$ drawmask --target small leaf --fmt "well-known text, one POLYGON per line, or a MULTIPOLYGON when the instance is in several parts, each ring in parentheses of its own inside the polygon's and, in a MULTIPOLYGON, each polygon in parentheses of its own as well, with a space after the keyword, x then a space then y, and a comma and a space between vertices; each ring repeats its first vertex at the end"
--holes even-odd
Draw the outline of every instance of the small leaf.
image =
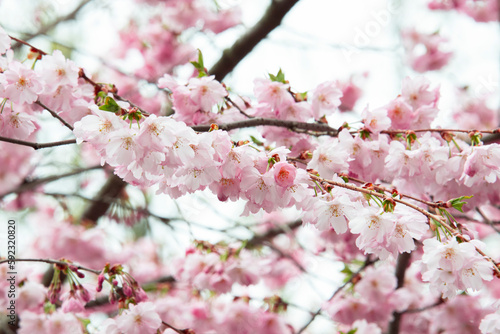
POLYGON ((264 144, 263 142, 259 140, 255 137, 251 135, 250 134, 251 141, 255 144, 259 146, 263 146, 264 144))
POLYGON ((190 62, 198 71, 199 72, 198 77, 202 77, 207 76, 207 75, 204 64, 203 56, 201 50, 198 50, 198 61, 192 61, 190 62))
POLYGON ((100 106, 99 109, 105 111, 116 113, 121 110, 120 106, 118 105, 114 99, 110 97, 107 97, 106 96, 104 105, 100 106))
POLYGON ((473 197, 474 196, 461 196, 461 197, 450 200, 449 203, 451 206, 452 207, 463 213, 462 206, 468 202, 465 201, 461 201, 464 199, 469 199, 473 197))
POLYGON ((274 75, 269 73, 269 78, 270 76, 271 81, 277 82, 286 83, 285 78, 285 76, 281 69, 280 68, 277 74, 278 75, 274 75))

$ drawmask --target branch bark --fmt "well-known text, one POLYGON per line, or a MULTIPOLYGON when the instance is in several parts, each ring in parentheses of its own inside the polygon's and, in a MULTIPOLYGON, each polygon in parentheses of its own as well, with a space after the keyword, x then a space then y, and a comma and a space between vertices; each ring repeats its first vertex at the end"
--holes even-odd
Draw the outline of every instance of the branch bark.
POLYGON ((222 81, 226 75, 232 71, 242 59, 250 53, 256 45, 262 41, 270 32, 280 25, 283 18, 299 0, 273 0, 263 16, 257 23, 242 36, 229 48, 223 51, 223 55, 215 65, 209 70, 209 74, 214 75, 218 81, 222 81))
MULTIPOLYGON (((405 273, 410 263, 411 253, 401 253, 398 257, 396 269, 397 287, 396 289, 403 288, 404 284, 405 273)), ((400 326, 401 319, 403 314, 399 312, 393 312, 393 320, 389 324, 388 334, 398 334, 400 326)))
MULTIPOLYGON (((252 127, 264 125, 271 126, 282 127, 287 128, 292 131, 301 133, 310 131, 315 133, 309 133, 309 134, 338 136, 338 130, 330 127, 326 124, 320 123, 309 123, 275 119, 271 118, 252 118, 246 120, 223 124, 218 125, 219 129, 227 131, 235 129, 252 127)), ((191 126, 192 129, 199 132, 205 132, 210 130, 210 125, 197 125, 195 126, 191 126)))

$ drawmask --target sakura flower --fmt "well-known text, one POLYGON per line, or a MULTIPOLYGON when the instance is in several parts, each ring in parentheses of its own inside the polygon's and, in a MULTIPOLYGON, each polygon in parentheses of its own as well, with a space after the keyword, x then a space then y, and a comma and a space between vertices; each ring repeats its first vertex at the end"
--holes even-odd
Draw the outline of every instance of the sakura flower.
POLYGON ((208 16, 205 17, 204 28, 208 29, 217 34, 222 32, 240 23, 241 23, 241 8, 235 6, 227 9, 220 10, 216 13, 210 12, 208 16))
POLYGON ((402 129, 400 130, 410 129, 414 116, 413 112, 412 107, 405 102, 400 96, 385 106, 387 110, 387 115, 391 120, 391 128, 394 129, 402 129))
POLYGON ((295 178, 296 174, 296 168, 292 165, 286 162, 279 162, 273 166, 274 174, 274 178, 276 182, 276 184, 282 187, 289 187, 293 185, 294 183, 295 178))
MULTIPOLYGON (((332 178, 335 173, 348 172, 349 162, 351 159, 348 151, 348 147, 342 145, 337 138, 332 140, 328 139, 319 145, 313 153, 313 156, 307 167, 317 170, 322 178, 332 178)), ((348 132, 349 130, 345 129, 341 132, 348 132)))
POLYGON ((123 312, 120 316, 116 318, 116 322, 117 326, 122 332, 132 334, 155 334, 162 323, 162 321, 155 308, 155 305, 150 302, 144 302, 136 305, 132 304, 129 304, 129 308, 123 312))
POLYGON ((460 180, 462 180, 466 186, 471 187, 475 184, 485 181, 488 183, 493 183, 500 178, 500 145, 496 144, 492 144, 490 145, 472 147, 472 154, 469 155, 465 163, 463 173, 460 180))
POLYGON ((381 213, 377 208, 370 206, 359 210, 357 216, 349 221, 349 227, 352 234, 360 234, 356 240, 356 245, 367 253, 373 253, 379 255, 384 248, 385 244, 384 242, 389 234, 393 231, 396 218, 393 213, 381 213))
POLYGON ((47 332, 53 334, 63 334, 68 333, 83 334, 82 324, 80 322, 76 317, 76 316, 70 313, 62 313, 56 312, 51 314, 48 320, 47 325, 47 332))
POLYGON ((360 320, 356 320, 352 325, 352 328, 355 329, 357 334, 382 334, 382 330, 374 323, 369 323, 364 319, 360 320))
POLYGON ((428 105, 435 106, 439 98, 439 88, 437 88, 432 91, 429 89, 430 83, 426 78, 420 76, 412 79, 407 77, 403 80, 402 87, 402 92, 401 94, 406 103, 407 103, 414 108, 414 110, 418 109, 419 107, 428 105))
POLYGON ((116 165, 128 165, 140 157, 144 150, 135 142, 136 130, 125 127, 117 131, 110 133, 108 141, 109 141, 105 149, 107 160, 109 164, 116 165))
POLYGON ((342 97, 340 98, 341 104, 339 107, 340 111, 344 112, 353 110, 356 103, 360 97, 362 93, 361 89, 354 83, 352 79, 347 82, 343 83, 339 83, 339 87, 342 92, 342 97))
POLYGON ((500 313, 498 309, 497 312, 486 315, 481 321, 479 328, 480 329, 482 334, 500 334, 500 313))
POLYGON ((38 95, 42 93, 43 89, 43 83, 40 79, 37 73, 19 62, 12 62, 7 69, 2 75, 6 81, 6 85, 4 88, 5 97, 10 99, 12 102, 22 104, 27 103, 29 104, 34 102, 38 99, 38 95))
POLYGON ((245 174, 245 178, 242 179, 240 186, 245 195, 248 199, 252 201, 256 204, 263 204, 265 201, 269 203, 274 203, 277 198, 277 194, 275 188, 275 181, 273 176, 271 172, 269 172, 262 174, 256 169, 252 167, 248 167, 241 172, 245 174))
MULTIPOLYGON (((386 242, 384 249, 388 253, 390 253, 396 258, 398 254, 405 252, 409 253, 416 248, 414 240, 420 240, 428 229, 427 218, 423 215, 405 208, 407 207, 396 206, 394 213, 397 217, 394 223, 394 228, 392 232, 387 235, 386 242)), ((383 258, 388 257, 383 250, 381 257, 383 258)))
POLYGON ((37 69, 41 77, 43 77, 46 83, 55 87, 56 89, 58 85, 65 85, 76 86, 78 83, 79 72, 79 68, 75 65, 73 61, 66 59, 60 50, 54 50, 53 54, 44 56, 40 62, 40 70, 37 69))
POLYGON ((36 282, 31 281, 27 281, 19 290, 18 295, 16 301, 16 307, 20 310, 29 310, 36 311, 44 303, 46 296, 47 292, 47 288, 41 284, 36 282))
POLYGON ((187 87, 190 92, 190 98, 201 110, 206 111, 210 111, 214 105, 222 102, 224 97, 228 95, 226 89, 218 82, 214 80, 215 76, 206 76, 199 78, 192 78, 190 79, 187 87))
POLYGON ((371 111, 366 107, 362 114, 364 124, 366 129, 367 129, 373 133, 379 133, 380 131, 387 130, 391 125, 391 120, 387 114, 387 110, 383 108, 379 108, 371 111))
POLYGON ((38 333, 42 334, 46 334, 50 333, 47 329, 47 320, 45 314, 38 314, 30 311, 26 311, 21 313, 20 327, 17 333, 23 334, 38 333))
POLYGON ((99 110, 96 105, 92 105, 91 109, 94 115, 89 115, 85 117, 80 121, 76 122, 73 131, 77 139, 78 145, 84 141, 89 141, 100 150, 104 145, 108 143, 109 139, 108 135, 114 131, 124 128, 128 125, 118 117, 112 113, 99 110))
MULTIPOLYGON (((38 126, 29 115, 21 112, 16 112, 10 111, 5 107, 2 114, 0 114, 0 128, 2 135, 7 137, 21 139, 25 139, 29 137, 36 129, 37 131, 38 126)), ((22 110, 22 107, 18 108, 22 110)))
POLYGON ((453 53, 443 51, 442 46, 447 40, 439 35, 438 33, 428 34, 422 34, 414 29, 404 30, 402 34, 406 51, 408 55, 407 57, 413 69, 418 72, 422 72, 440 69, 447 64, 453 53), (420 47, 423 47, 423 53, 420 47))
POLYGON ((294 102, 294 100, 291 94, 288 90, 291 87, 287 84, 284 84, 280 82, 272 81, 269 79, 258 78, 254 80, 254 93, 258 101, 266 103, 274 110, 282 108, 282 106, 290 104, 294 102))
POLYGON ((348 196, 332 190, 332 194, 327 194, 317 197, 313 205, 313 209, 307 211, 304 217, 304 222, 314 224, 319 230, 323 231, 328 230, 332 227, 338 235, 347 231, 347 221, 346 216, 350 216, 350 212, 354 207, 348 196))
POLYGON ((336 83, 332 81, 328 81, 323 83, 316 87, 314 91, 312 99, 312 103, 313 115, 315 119, 318 119, 325 115, 326 116, 331 115, 341 104, 342 91, 338 88, 336 83))
POLYGON ((440 242, 435 239, 428 239, 424 240, 424 253, 422 260, 425 269, 422 277, 424 281, 429 281, 432 287, 443 294, 444 298, 450 298, 456 296, 456 291, 460 289, 465 290, 469 288, 475 290, 479 290, 483 284, 482 280, 492 280, 492 274, 491 264, 476 252, 475 244, 480 246, 479 242, 474 243, 470 242, 458 243, 454 237, 444 243, 440 242))
POLYGON ((136 137, 136 142, 144 147, 149 147, 152 149, 159 151, 166 151, 166 147, 172 147, 174 143, 172 133, 177 126, 178 122, 169 117, 158 117, 155 115, 150 115, 145 121, 141 123, 140 129, 136 137))
POLYGON ((0 25, 0 55, 5 53, 10 47, 11 40, 9 36, 0 25))

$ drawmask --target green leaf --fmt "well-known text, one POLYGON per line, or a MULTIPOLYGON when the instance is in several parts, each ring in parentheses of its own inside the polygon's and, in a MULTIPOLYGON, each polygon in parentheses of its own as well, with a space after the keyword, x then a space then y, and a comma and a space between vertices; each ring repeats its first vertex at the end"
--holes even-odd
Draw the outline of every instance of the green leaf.
POLYGON ((286 83, 285 78, 285 76, 281 69, 282 68, 280 68, 277 74, 278 75, 274 75, 269 73, 269 78, 270 76, 271 81, 277 82, 286 83))
POLYGON ((99 109, 105 111, 116 113, 121 110, 121 108, 112 97, 107 97, 106 96, 104 105, 100 106, 99 109))
POLYGON ((259 140, 255 137, 251 135, 250 134, 250 138, 252 142, 259 146, 263 146, 264 144, 263 142, 259 140))
POLYGON ((449 202, 453 208, 454 208, 463 213, 462 207, 464 207, 462 206, 468 202, 462 201, 464 199, 469 199, 473 197, 474 196, 461 196, 461 197, 450 200, 449 202))
POLYGON ((190 62, 198 71, 199 72, 198 77, 202 77, 207 76, 207 75, 204 64, 203 56, 201 50, 198 49, 198 60, 197 62, 193 61, 190 62))

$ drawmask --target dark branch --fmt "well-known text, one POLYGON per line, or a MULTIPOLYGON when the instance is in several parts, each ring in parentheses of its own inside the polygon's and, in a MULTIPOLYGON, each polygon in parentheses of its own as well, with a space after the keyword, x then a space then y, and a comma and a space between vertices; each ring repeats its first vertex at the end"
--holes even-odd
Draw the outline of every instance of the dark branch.
MULTIPOLYGON (((405 273, 410 263, 411 253, 401 253, 398 257, 396 269, 397 289, 402 288, 404 284, 405 273)), ((398 334, 399 332, 400 325, 402 313, 398 312, 393 312, 393 320, 389 323, 389 327, 388 334, 398 334)))
MULTIPOLYGON (((310 131, 312 135, 324 135, 337 136, 338 130, 330 127, 326 124, 320 123, 308 123, 292 121, 267 118, 252 118, 246 120, 223 124, 218 125, 219 129, 227 131, 235 129, 265 125, 270 126, 282 127, 287 128, 292 131, 302 133, 310 131)), ((210 125, 197 125, 195 126, 191 126, 192 129, 199 132, 205 132, 210 130, 210 125)))
POLYGON ((222 81, 226 75, 232 71, 242 59, 250 53, 257 44, 265 38, 273 30, 280 25, 283 18, 299 0, 273 0, 263 16, 257 23, 234 43, 230 48, 223 51, 223 55, 215 65, 209 70, 209 74, 214 75, 218 81, 222 81))
MULTIPOLYGON (((61 23, 66 21, 75 20, 76 16, 85 5, 93 0, 84 0, 71 12, 69 14, 59 17, 49 24, 42 26, 37 32, 23 36, 22 40, 23 39, 27 41, 39 36, 44 35, 51 30, 61 23)), ((25 44, 20 40, 13 38, 19 43, 14 45, 13 44, 12 49, 18 48, 21 44, 25 44)))
POLYGON ((35 179, 29 182, 25 182, 15 189, 11 190, 0 195, 0 199, 11 193, 20 193, 35 189, 35 188, 44 184, 58 180, 67 177, 76 175, 85 172, 96 169, 102 168, 102 166, 98 165, 90 167, 78 169, 67 173, 56 175, 51 176, 43 178, 35 179))
POLYGON ((46 106, 41 102, 39 100, 35 102, 37 104, 49 112, 53 117, 57 119, 64 125, 72 131, 73 131, 73 126, 70 125, 67 121, 62 118, 55 112, 46 106))
POLYGON ((21 140, 0 136, 0 141, 8 142, 11 143, 19 145, 31 147, 36 150, 40 149, 53 147, 67 145, 72 144, 76 144, 76 139, 65 140, 61 141, 46 143, 39 143, 29 142, 21 140))
MULTIPOLYGON (((358 271, 352 274, 350 278, 350 279, 337 289, 335 291, 332 295, 328 300, 329 301, 330 301, 348 285, 352 283, 354 279, 359 278, 360 273, 366 269, 368 267, 377 261, 378 260, 371 260, 368 255, 365 262, 362 267, 358 269, 358 271)), ((317 316, 321 314, 323 308, 319 308, 315 313, 313 313, 311 318, 296 334, 300 334, 305 331, 310 324, 314 321, 317 316)))

